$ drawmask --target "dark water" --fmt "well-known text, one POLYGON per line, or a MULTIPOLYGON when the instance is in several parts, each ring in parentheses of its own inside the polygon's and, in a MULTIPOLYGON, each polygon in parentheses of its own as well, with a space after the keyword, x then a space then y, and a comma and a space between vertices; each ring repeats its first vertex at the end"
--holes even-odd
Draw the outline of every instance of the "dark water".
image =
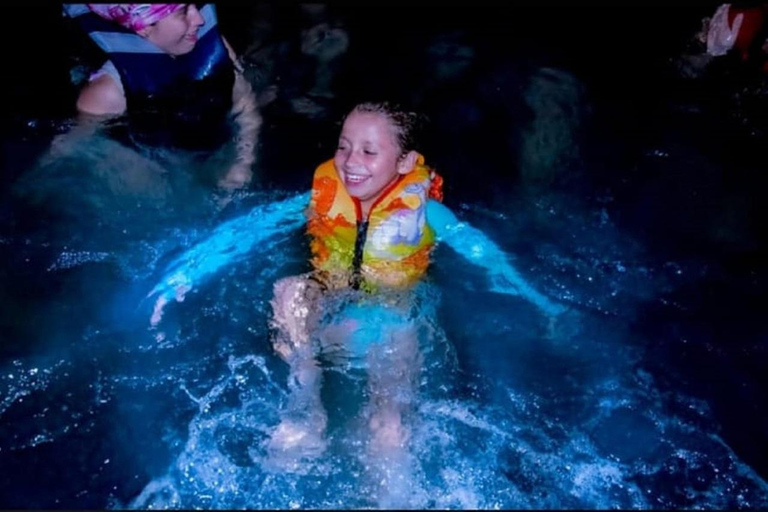
MULTIPOLYGON (((34 12, 53 48, 45 61, 23 49, 5 56, 12 71, 4 112, 0 294, 2 299, 0 369, 0 505, 8 508, 350 508, 399 506, 417 508, 763 508, 768 506, 767 346, 761 305, 766 300, 765 109, 765 80, 732 63, 716 63, 693 77, 684 76, 680 62, 701 19, 716 7, 633 6, 631 17, 600 6, 519 6, 510 13, 485 5, 406 14, 400 4, 377 4, 365 10, 333 3, 330 14, 349 34, 348 52, 328 65, 328 86, 312 60, 300 52, 299 33, 310 24, 293 5, 220 5, 221 28, 249 64, 247 72, 257 90, 277 82, 278 98, 265 107, 256 183, 223 210, 203 185, 178 174, 160 192, 150 184, 128 195, 103 177, 135 165, 104 138, 55 161, 39 162, 52 138, 67 128, 75 93, 69 77, 77 44, 67 39, 55 5, 34 12), (166 265, 225 221, 306 188, 312 168, 332 151, 339 118, 350 104, 364 97, 388 97, 411 103, 428 113, 434 125, 423 150, 446 179, 446 204, 501 245, 524 277, 545 294, 570 306, 572 313, 555 329, 524 299, 490 293, 484 275, 443 246, 436 253, 427 298, 435 310, 408 457, 386 464, 388 487, 378 489, 363 451, 365 432, 352 405, 358 381, 332 371, 323 390, 331 418, 328 453, 290 473, 269 470, 262 446, 286 396, 285 367, 270 349, 267 323, 272 282, 305 269, 305 244, 297 231, 271 238, 246 258, 222 270, 167 312, 160 337, 147 327, 151 306, 144 298, 163 276, 166 265), (310 96, 316 110, 300 110, 291 100, 310 96), (110 154, 115 169, 97 164, 110 154)), ((16 18, 31 17, 31 7, 15 6, 16 18)))

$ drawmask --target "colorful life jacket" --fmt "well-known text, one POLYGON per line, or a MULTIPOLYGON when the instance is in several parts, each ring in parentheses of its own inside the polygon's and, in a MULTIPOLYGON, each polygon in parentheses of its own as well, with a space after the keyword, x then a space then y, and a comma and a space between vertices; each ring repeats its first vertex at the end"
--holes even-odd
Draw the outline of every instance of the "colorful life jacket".
POLYGON ((441 191, 430 194, 432 169, 424 165, 424 157, 419 155, 413 171, 401 176, 380 195, 371 208, 367 218, 363 219, 360 201, 350 196, 339 177, 333 161, 329 160, 319 166, 315 171, 308 215, 308 232, 311 237, 312 263, 324 276, 330 287, 351 286, 358 289, 363 284, 368 290, 379 286, 406 287, 418 281, 426 271, 434 241, 434 232, 426 221, 426 208, 428 199, 441 197, 441 191))
POLYGON ((232 91, 235 77, 233 64, 218 29, 215 7, 209 3, 199 9, 205 22, 198 33, 199 38, 193 50, 187 54, 172 57, 141 36, 129 29, 103 18, 89 10, 85 4, 64 4, 64 12, 77 21, 80 26, 107 55, 119 73, 126 98, 127 111, 132 137, 139 137, 139 141, 144 143, 195 147, 200 148, 218 146, 231 135, 224 128, 232 105, 232 91))

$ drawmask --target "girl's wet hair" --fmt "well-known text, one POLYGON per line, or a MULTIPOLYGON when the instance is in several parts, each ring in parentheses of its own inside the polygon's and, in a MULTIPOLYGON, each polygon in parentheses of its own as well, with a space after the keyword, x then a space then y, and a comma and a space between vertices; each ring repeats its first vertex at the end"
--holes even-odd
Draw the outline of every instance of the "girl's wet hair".
POLYGON ((364 102, 356 105, 351 112, 380 114, 385 116, 395 128, 397 141, 403 153, 413 150, 418 150, 418 136, 428 121, 426 116, 415 112, 409 111, 397 104, 389 102, 364 102))

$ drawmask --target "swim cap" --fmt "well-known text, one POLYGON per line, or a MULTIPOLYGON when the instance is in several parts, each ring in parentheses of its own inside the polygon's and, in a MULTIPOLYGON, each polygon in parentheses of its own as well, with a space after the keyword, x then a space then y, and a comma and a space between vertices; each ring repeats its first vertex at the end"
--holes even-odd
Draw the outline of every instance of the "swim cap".
POLYGON ((186 4, 87 4, 89 9, 105 19, 112 21, 137 32, 182 8, 186 4))

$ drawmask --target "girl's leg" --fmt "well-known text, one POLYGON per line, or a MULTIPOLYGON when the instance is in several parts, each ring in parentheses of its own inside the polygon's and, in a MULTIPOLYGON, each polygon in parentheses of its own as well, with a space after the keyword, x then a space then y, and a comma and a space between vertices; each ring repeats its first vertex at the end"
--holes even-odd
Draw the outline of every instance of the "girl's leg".
POLYGON ((311 342, 309 332, 315 328, 317 304, 322 292, 320 284, 306 276, 294 276, 277 281, 274 287, 274 297, 271 303, 274 311, 273 322, 276 332, 273 344, 276 351, 289 364, 289 394, 287 403, 281 414, 281 421, 272 435, 268 449, 276 456, 289 451, 296 457, 317 455, 325 449, 325 443, 323 437, 328 419, 321 401, 322 371, 316 360, 315 350, 311 342))
POLYGON ((416 330, 408 323, 405 327, 389 331, 392 337, 391 341, 372 347, 369 357, 369 370, 368 379, 370 395, 370 414, 369 425, 372 435, 369 445, 371 453, 385 455, 405 449, 409 435, 402 418, 412 406, 415 396, 420 363, 416 330))
POLYGON ((323 290, 321 284, 307 275, 285 277, 274 284, 274 294, 271 303, 273 310, 272 326, 278 331, 273 343, 275 349, 281 357, 289 363, 293 352, 302 347, 309 346, 310 342, 309 332, 317 323, 316 311, 318 302, 322 295, 323 290))
POLYGON ((369 356, 369 389, 370 393, 369 416, 370 439, 368 445, 366 472, 379 508, 414 508, 412 502, 416 485, 414 481, 415 461, 408 446, 410 435, 405 418, 414 405, 418 375, 421 364, 416 330, 408 327, 393 332, 393 339, 384 344, 373 347, 369 356))

